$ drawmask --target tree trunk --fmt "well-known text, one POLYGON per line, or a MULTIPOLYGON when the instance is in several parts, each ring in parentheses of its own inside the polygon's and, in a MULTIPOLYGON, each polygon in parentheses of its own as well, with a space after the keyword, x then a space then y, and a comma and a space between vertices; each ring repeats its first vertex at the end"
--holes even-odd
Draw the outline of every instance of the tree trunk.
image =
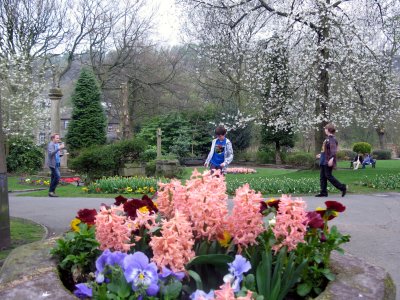
POLYGON ((0 249, 6 248, 10 246, 11 241, 10 236, 10 223, 9 208, 8 193, 7 170, 6 165, 5 144, 5 140, 3 131, 1 103, 1 94, 0 96, 0 249))
POLYGON ((280 165, 282 164, 281 155, 281 149, 279 141, 277 141, 276 144, 275 157, 276 165, 280 165))
MULTIPOLYGON (((330 55, 328 47, 325 44, 329 37, 329 26, 327 18, 325 14, 322 14, 321 21, 321 26, 317 33, 318 33, 318 40, 317 42, 319 50, 317 60, 319 68, 318 81, 318 94, 316 100, 315 111, 315 115, 318 119, 322 114, 322 120, 317 126, 319 127, 315 129, 315 153, 320 153, 322 144, 325 138, 325 134, 323 128, 328 122, 328 118, 327 105, 329 102, 329 73, 328 69, 329 65, 329 59, 330 55)), ((325 1, 329 5, 329 0, 325 1)))
POLYGON ((385 128, 381 127, 378 127, 376 130, 376 131, 378 135, 380 148, 381 150, 385 150, 385 144, 384 140, 385 136, 385 128))

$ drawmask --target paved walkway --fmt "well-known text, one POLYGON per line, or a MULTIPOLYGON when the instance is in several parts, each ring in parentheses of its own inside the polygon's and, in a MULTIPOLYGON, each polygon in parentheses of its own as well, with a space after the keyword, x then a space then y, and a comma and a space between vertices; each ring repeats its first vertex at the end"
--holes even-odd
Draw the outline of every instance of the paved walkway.
MULTIPOLYGON (((338 194, 326 198, 304 197, 310 210, 320 206, 324 207, 324 200, 336 200, 341 202, 347 207, 346 211, 337 218, 333 220, 331 224, 336 224, 342 233, 349 233, 352 237, 350 242, 343 248, 350 253, 363 258, 370 263, 383 267, 392 275, 398 289, 396 300, 400 300, 400 197, 400 193, 381 193, 383 194, 360 195, 347 195, 342 199, 338 194)), ((58 235, 67 230, 70 222, 80 208, 94 208, 98 209, 101 203, 112 204, 115 200, 104 198, 65 198, 19 197, 14 194, 9 194, 10 210, 10 215, 29 219, 45 225, 49 231, 49 236, 58 235)))

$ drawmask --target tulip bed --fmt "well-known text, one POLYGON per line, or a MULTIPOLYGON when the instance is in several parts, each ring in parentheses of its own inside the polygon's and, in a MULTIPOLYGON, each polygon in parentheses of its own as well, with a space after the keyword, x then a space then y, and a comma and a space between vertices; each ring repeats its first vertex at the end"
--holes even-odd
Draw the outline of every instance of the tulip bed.
POLYGON ((71 231, 58 241, 52 253, 58 260, 58 264, 64 280, 80 299, 281 299, 289 296, 298 299, 317 296, 323 290, 327 282, 336 278, 329 268, 330 254, 334 249, 342 253, 341 244, 349 241, 349 236, 341 234, 335 226, 329 226, 329 221, 345 210, 343 205, 335 201, 326 201, 326 207, 311 211, 307 211, 305 202, 300 198, 283 195, 278 199, 265 199, 246 184, 236 189, 233 200, 228 200, 225 178, 209 172, 200 173, 195 171, 185 185, 177 180, 159 184, 156 204, 146 194, 140 199, 128 199, 122 196, 116 197, 114 205, 80 210, 71 224, 71 231))

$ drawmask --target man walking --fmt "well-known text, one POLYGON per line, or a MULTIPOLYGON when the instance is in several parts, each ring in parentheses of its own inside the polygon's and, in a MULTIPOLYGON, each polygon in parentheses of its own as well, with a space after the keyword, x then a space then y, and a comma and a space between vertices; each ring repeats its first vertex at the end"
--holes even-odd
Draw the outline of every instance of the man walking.
POLYGON ((325 126, 324 130, 327 137, 323 143, 321 153, 316 156, 320 159, 320 193, 315 196, 318 197, 328 197, 327 184, 327 180, 334 186, 341 191, 342 198, 346 195, 347 189, 346 185, 338 181, 332 174, 333 169, 336 167, 336 155, 338 143, 334 135, 336 130, 334 125, 330 123, 325 126))
POLYGON ((59 182, 61 176, 60 173, 60 150, 64 148, 64 144, 59 144, 60 140, 60 137, 58 133, 53 133, 51 136, 51 140, 49 143, 47 148, 48 152, 48 165, 51 171, 51 178, 49 190, 49 197, 59 197, 55 194, 55 190, 59 182))

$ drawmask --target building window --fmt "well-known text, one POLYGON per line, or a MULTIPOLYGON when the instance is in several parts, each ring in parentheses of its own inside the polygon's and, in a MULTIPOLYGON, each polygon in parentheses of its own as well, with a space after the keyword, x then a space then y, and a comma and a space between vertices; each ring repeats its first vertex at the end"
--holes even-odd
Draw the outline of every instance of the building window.
POLYGON ((68 128, 69 120, 65 120, 64 123, 64 129, 67 129, 68 128))
POLYGON ((45 133, 41 133, 43 132, 39 133, 39 144, 44 144, 46 142, 45 139, 46 136, 45 133))
POLYGON ((108 133, 113 132, 113 126, 112 125, 108 125, 108 133))

